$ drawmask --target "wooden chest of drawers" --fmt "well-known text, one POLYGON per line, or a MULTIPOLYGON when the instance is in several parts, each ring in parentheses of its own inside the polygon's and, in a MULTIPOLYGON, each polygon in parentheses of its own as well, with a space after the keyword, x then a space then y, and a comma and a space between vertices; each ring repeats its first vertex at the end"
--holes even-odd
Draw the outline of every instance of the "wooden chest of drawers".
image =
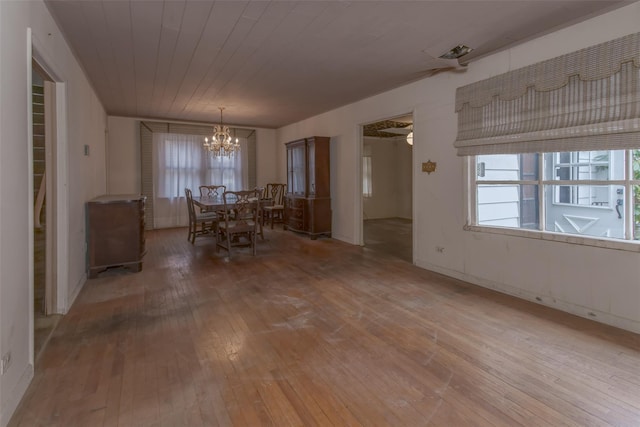
POLYGON ((90 200, 87 204, 87 254, 88 274, 89 278, 94 278, 99 273, 111 267, 122 266, 137 272, 142 269, 142 259, 145 253, 145 239, 144 235, 145 223, 145 197, 137 195, 118 195, 114 196, 101 196, 90 200))

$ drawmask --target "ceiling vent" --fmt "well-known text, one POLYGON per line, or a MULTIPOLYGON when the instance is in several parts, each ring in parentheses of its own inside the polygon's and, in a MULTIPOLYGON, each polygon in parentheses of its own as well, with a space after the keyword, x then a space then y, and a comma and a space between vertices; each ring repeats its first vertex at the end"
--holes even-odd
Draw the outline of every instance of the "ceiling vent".
POLYGON ((459 44, 445 53, 440 56, 439 57, 439 58, 444 59, 457 59, 471 52, 473 49, 463 44, 459 44))

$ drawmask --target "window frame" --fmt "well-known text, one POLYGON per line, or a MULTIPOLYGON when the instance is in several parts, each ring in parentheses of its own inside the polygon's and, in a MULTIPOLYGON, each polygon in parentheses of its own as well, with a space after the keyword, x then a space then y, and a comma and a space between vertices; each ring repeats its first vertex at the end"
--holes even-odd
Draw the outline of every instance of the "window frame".
MULTIPOLYGON (((640 186, 640 180, 633 180, 633 152, 640 149, 624 149, 624 180, 555 180, 545 176, 544 169, 544 153, 538 153, 538 180, 477 180, 477 156, 465 156, 464 178, 465 188, 465 210, 467 214, 466 223, 463 229, 469 231, 522 237, 590 246, 640 252, 640 240, 634 240, 634 204, 633 195, 634 186, 640 186), (625 221, 624 238, 612 238, 555 232, 546 230, 546 214, 544 192, 546 186, 577 185, 602 185, 611 186, 618 185, 624 187, 624 215, 625 221), (477 198, 479 185, 537 185, 538 191, 539 225, 537 229, 531 229, 484 225, 478 225, 477 220, 478 211, 477 198)), ((613 208, 611 207, 587 206, 594 209, 613 208)), ((609 164, 612 164, 610 155, 609 164)), ((609 170, 609 176, 613 173, 609 170)))

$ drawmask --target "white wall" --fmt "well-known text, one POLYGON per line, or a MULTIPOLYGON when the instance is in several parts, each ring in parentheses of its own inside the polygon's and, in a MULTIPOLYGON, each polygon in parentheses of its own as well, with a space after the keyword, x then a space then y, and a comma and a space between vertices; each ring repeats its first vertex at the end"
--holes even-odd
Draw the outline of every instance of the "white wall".
POLYGON ((107 166, 107 192, 110 194, 137 194, 141 193, 141 176, 140 172, 141 158, 139 139, 140 132, 138 120, 128 118, 108 116, 107 166))
MULTIPOLYGON (((141 193, 141 181, 140 142, 139 121, 145 119, 109 116, 108 121, 108 156, 107 179, 109 186, 109 194, 141 193)), ((256 133, 256 146, 257 164, 256 177, 258 186, 271 182, 276 182, 278 168, 285 168, 283 164, 278 162, 275 141, 276 130, 257 128, 256 133)))
POLYGON ((363 143, 371 149, 372 175, 372 196, 363 198, 363 210, 365 219, 391 218, 405 218, 409 219, 412 217, 411 204, 412 193, 411 172, 412 167, 411 156, 411 147, 405 142, 404 138, 387 139, 373 138, 365 138, 363 143))
POLYGON ((57 254, 65 263, 63 275, 67 280, 59 284, 59 293, 64 297, 58 308, 65 311, 85 281, 85 249, 84 202, 105 190, 105 156, 104 131, 106 127, 106 114, 42 1, 0 1, 0 261, 0 354, 11 352, 11 364, 6 373, 0 377, 0 425, 5 426, 33 376, 32 333, 33 281, 31 243, 32 211, 33 197, 29 184, 31 178, 28 104, 30 61, 27 28, 31 28, 34 51, 44 63, 45 67, 64 83, 65 92, 59 98, 66 101, 59 117, 69 126, 59 128, 60 146, 64 148, 58 163, 69 165, 61 171, 59 178, 67 193, 62 209, 69 215, 62 218, 64 234, 59 239, 64 242, 64 251, 57 254), (83 144, 91 145, 91 156, 83 156, 83 144))
POLYGON ((278 181, 278 170, 286 170, 286 162, 282 159, 278 158, 276 147, 276 131, 272 129, 266 129, 256 128, 256 152, 257 158, 256 169, 256 183, 260 186, 270 183, 282 182, 286 183, 286 180, 278 181))
POLYGON ((458 73, 444 73, 340 108, 277 130, 279 155, 284 156, 284 142, 312 135, 331 136, 331 177, 332 181, 333 237, 354 244, 362 244, 360 202, 360 181, 361 145, 358 125, 413 111, 414 117, 413 179, 414 191, 414 257, 418 266, 532 300, 539 298, 544 304, 640 333, 640 255, 636 252, 624 251, 512 236, 466 231, 465 188, 463 181, 464 159, 457 156, 453 146, 457 129, 457 118, 454 111, 455 91, 457 87, 628 34, 640 31, 640 2, 628 6, 471 63, 466 71, 458 73), (428 160, 437 161, 437 170, 430 174, 420 172, 420 164, 428 160), (445 248, 443 252, 436 251, 437 246, 445 248))

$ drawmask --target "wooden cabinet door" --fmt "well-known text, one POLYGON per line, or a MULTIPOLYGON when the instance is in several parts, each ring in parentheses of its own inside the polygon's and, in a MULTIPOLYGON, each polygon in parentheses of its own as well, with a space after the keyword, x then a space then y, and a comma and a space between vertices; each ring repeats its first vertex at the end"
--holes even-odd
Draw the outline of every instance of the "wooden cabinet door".
POLYGON ((308 163, 308 170, 309 190, 308 197, 323 198, 330 197, 330 139, 327 137, 313 137, 307 139, 308 163))

